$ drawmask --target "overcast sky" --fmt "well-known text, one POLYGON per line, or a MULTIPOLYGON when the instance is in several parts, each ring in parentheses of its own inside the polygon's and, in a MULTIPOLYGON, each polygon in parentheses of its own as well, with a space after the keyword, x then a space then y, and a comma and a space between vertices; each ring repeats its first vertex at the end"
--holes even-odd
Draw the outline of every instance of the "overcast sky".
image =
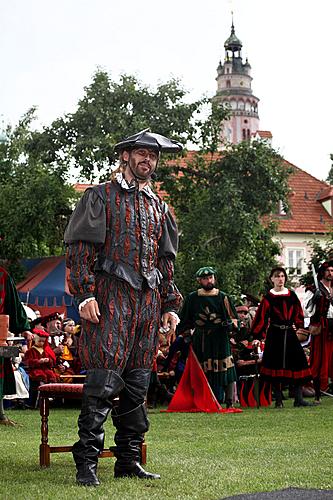
POLYGON ((224 42, 230 33, 231 13, 233 9, 236 34, 243 43, 242 56, 248 58, 252 68, 252 91, 259 99, 260 130, 271 130, 273 137, 273 146, 281 152, 287 160, 322 180, 327 177, 331 164, 329 156, 333 151, 332 115, 333 111, 332 84, 333 80, 332 39, 333 0, 164 0, 0 0, 0 39, 1 49, 0 118, 14 126, 20 117, 33 105, 38 105, 38 116, 41 124, 48 125, 56 118, 74 109, 98 66, 110 72, 112 78, 117 79, 120 73, 135 74, 145 84, 153 86, 159 81, 163 82, 172 77, 180 78, 192 98, 216 93, 216 70, 219 60, 224 58, 224 42))

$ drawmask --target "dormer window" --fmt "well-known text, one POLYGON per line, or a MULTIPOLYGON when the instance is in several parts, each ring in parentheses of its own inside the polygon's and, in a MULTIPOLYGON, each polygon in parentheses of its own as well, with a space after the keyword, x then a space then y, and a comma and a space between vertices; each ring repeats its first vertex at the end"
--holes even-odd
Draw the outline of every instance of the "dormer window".
POLYGON ((278 215, 282 216, 286 216, 287 215, 287 211, 285 205, 281 199, 278 203, 278 209, 277 211, 278 215))

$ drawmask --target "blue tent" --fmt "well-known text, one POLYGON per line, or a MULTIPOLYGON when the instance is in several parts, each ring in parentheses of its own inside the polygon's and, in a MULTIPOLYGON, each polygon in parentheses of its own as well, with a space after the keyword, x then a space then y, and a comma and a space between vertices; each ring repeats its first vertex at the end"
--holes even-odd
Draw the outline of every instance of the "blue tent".
POLYGON ((26 259, 21 262, 27 271, 27 275, 25 279, 16 286, 21 300, 24 304, 28 305, 34 310, 38 309, 43 316, 53 312, 57 312, 73 319, 77 322, 79 318, 78 310, 74 302, 74 298, 69 291, 67 282, 67 278, 69 271, 66 267, 64 255, 59 257, 49 257, 33 259, 26 259))

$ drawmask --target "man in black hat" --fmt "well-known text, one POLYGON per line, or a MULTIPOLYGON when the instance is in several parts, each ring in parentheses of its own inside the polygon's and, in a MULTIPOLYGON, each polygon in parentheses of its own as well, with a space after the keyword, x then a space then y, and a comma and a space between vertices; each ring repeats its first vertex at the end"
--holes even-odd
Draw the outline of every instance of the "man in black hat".
POLYGON ((178 320, 177 312, 182 297, 173 282, 174 264, 178 242, 177 227, 167 205, 151 190, 150 181, 156 169, 161 152, 177 152, 182 149, 181 145, 147 129, 127 138, 114 147, 120 154, 120 167, 109 182, 87 189, 74 212, 65 233, 65 241, 67 245, 67 264, 70 269, 69 287, 78 302, 82 324, 82 332, 80 338, 80 356, 83 367, 87 370, 81 413, 79 419, 79 441, 73 446, 73 454, 77 469, 77 483, 88 486, 100 484, 96 475, 98 456, 103 447, 104 435, 103 425, 112 407, 112 400, 119 395, 119 405, 111 411, 116 431, 115 437, 116 449, 115 478, 131 476, 158 480, 159 475, 147 472, 140 466, 140 450, 148 424, 144 401, 147 392, 154 355, 157 350, 159 327, 174 329, 178 320))
POLYGON ((223 292, 218 289, 215 276, 216 272, 212 267, 206 266, 199 269, 196 273, 199 289, 191 293, 186 297, 180 313, 180 322, 176 331, 180 334, 193 329, 193 349, 202 366, 208 381, 219 403, 225 402, 228 409, 232 409, 233 403, 233 393, 234 383, 237 379, 234 361, 232 356, 229 336, 234 328, 238 329, 238 317, 231 299, 223 292))
POLYGON ((321 400, 321 390, 327 391, 329 378, 333 378, 333 273, 333 260, 329 260, 321 264, 318 270, 317 278, 318 282, 318 288, 314 285, 307 288, 304 300, 304 304, 305 316, 310 317, 311 346, 310 353, 310 364, 315 392, 315 403, 319 404, 321 400))

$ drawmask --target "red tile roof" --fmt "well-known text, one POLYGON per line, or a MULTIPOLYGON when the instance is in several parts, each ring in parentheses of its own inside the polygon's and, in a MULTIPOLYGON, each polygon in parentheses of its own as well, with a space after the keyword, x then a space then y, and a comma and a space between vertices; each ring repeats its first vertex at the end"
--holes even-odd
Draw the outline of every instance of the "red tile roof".
POLYGON ((94 185, 94 184, 75 183, 73 187, 74 187, 75 191, 80 192, 80 193, 85 191, 88 188, 94 185))
POLYGON ((326 193, 326 200, 330 187, 326 182, 318 180, 310 174, 286 161, 286 165, 293 168, 294 171, 289 178, 289 185, 291 189, 291 194, 289 199, 290 205, 290 214, 284 216, 282 215, 278 217, 279 223, 279 232, 286 233, 305 233, 310 234, 317 233, 321 234, 326 233, 332 228, 332 218, 322 205, 320 201, 324 193, 326 193))
POLYGON ((321 202, 329 199, 332 198, 333 194, 333 187, 331 186, 330 186, 323 190, 323 191, 318 197, 318 201, 322 201, 321 202))
POLYGON ((264 131, 258 130, 252 134, 254 136, 258 134, 261 138, 267 138, 272 139, 272 137, 273 137, 271 132, 269 131, 264 131))

